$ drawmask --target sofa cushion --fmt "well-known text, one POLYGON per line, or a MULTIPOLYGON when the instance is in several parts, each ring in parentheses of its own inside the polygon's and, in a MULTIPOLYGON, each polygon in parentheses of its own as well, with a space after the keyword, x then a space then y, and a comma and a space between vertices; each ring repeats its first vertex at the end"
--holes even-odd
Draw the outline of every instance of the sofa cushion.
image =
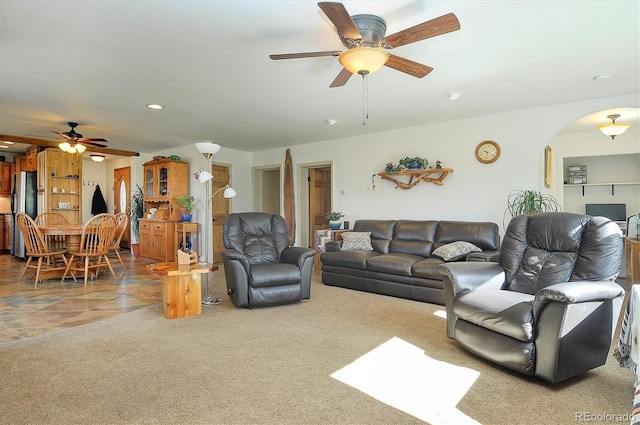
POLYGON ((391 254, 378 255, 367 260, 367 270, 398 275, 411 276, 412 274, 412 268, 415 263, 423 259, 423 257, 411 254, 395 253, 389 253, 391 254))
POLYGON ((454 298, 452 306, 454 313, 461 319, 480 326, 525 342, 533 341, 534 331, 532 306, 534 297, 532 295, 505 290, 476 290, 467 292, 454 298))
POLYGON ((465 258, 469 253, 474 252, 481 252, 482 250, 474 244, 464 241, 457 241, 442 246, 437 248, 433 251, 432 255, 441 259, 446 262, 459 260, 465 258))
POLYGON ((352 250, 365 250, 372 251, 373 249, 371 242, 371 232, 346 232, 341 235, 343 243, 342 244, 341 250, 345 251, 352 250))
POLYGON ((497 224, 489 222, 475 222, 453 221, 439 221, 435 239, 434 248, 456 241, 466 241, 472 243, 484 251, 497 250, 500 248, 500 243, 499 228, 497 224))
POLYGON ((285 284, 293 284, 301 282, 301 275, 300 270, 297 265, 285 263, 272 263, 270 264, 255 264, 251 266, 249 274, 250 283, 248 284, 252 287, 258 287, 279 286, 285 284))
POLYGON ((443 278, 441 274, 437 268, 444 263, 441 259, 434 257, 430 257, 419 261, 414 264, 412 270, 413 276, 422 278, 438 280, 442 280, 443 278))
POLYGON ((353 231, 360 232, 371 232, 371 239, 373 250, 382 253, 389 253, 389 245, 393 237, 394 231, 397 221, 395 220, 356 220, 353 231))
POLYGON ((367 262, 371 257, 383 255, 378 252, 374 251, 356 250, 351 251, 346 251, 326 252, 321 254, 321 261, 324 265, 328 265, 340 267, 346 267, 364 270, 366 269, 367 262))
POLYGON ((389 252, 396 253, 404 253, 418 255, 424 257, 429 256, 432 250, 438 225, 438 221, 399 220, 395 228, 393 239, 390 243, 389 252))

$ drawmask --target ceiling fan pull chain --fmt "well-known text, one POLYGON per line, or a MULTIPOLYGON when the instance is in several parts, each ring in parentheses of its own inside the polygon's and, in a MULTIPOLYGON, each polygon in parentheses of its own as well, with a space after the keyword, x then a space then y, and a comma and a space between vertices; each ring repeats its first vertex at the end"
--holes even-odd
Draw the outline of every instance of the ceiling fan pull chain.
POLYGON ((362 125, 366 125, 366 119, 368 119, 368 88, 366 82, 366 75, 368 74, 362 73, 363 88, 362 101, 362 125))

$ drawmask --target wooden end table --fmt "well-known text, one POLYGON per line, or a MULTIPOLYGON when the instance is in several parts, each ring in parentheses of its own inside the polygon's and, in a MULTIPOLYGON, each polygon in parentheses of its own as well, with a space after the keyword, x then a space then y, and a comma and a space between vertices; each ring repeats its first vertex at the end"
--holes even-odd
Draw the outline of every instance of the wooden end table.
POLYGON ((201 263, 188 265, 180 265, 176 262, 170 262, 168 263, 157 263, 146 265, 147 271, 154 275, 162 277, 162 288, 163 310, 165 317, 169 319, 186 317, 201 314, 201 280, 200 275, 218 270, 218 266, 214 264, 201 263))

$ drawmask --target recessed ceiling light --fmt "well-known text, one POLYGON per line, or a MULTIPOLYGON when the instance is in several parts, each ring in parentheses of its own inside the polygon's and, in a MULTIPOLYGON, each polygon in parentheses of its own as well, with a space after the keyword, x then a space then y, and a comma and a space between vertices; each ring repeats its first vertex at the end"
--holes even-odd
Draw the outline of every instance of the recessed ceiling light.
POLYGON ((15 143, 11 141, 4 141, 5 144, 9 145, 13 145, 15 143))
POLYGON ((593 78, 594 81, 599 81, 599 82, 603 81, 607 81, 611 79, 611 74, 607 73, 602 73, 604 74, 595 75, 593 78))
POLYGON ((164 109, 163 108, 163 106, 158 104, 148 104, 147 107, 151 109, 158 110, 164 109))
POLYGON ((461 93, 459 92, 451 92, 446 94, 447 99, 451 100, 455 100, 459 98, 461 95, 461 93))
POLYGON ((330 126, 331 126, 337 123, 338 122, 334 119, 329 119, 325 121, 327 122, 326 123, 330 126))

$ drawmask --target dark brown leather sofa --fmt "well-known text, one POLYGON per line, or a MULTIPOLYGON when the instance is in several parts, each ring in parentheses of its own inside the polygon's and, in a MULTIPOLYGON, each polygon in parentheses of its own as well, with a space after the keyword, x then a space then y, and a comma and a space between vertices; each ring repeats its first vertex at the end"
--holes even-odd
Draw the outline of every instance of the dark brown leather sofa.
POLYGON ((341 242, 329 242, 325 244, 326 252, 321 255, 322 269, 322 280, 324 284, 444 305, 444 294, 442 276, 437 268, 445 262, 431 255, 436 248, 458 241, 469 242, 482 249, 482 253, 474 253, 479 260, 488 260, 497 254, 500 245, 499 228, 495 223, 483 222, 420 220, 357 220, 354 225, 353 232, 371 232, 371 243, 373 250, 341 250, 341 242))

